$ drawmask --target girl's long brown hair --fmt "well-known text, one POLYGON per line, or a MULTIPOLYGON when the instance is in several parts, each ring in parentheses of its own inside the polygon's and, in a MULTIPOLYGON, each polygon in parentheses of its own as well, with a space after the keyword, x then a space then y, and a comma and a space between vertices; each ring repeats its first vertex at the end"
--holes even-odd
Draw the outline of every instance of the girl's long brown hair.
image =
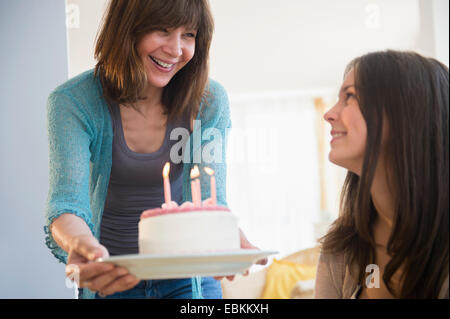
POLYGON ((366 148, 361 176, 348 172, 341 194, 340 215, 327 234, 320 241, 325 253, 345 253, 350 270, 358 269, 357 277, 360 284, 364 284, 365 266, 374 263, 375 249, 372 227, 377 214, 371 199, 370 190, 379 157, 383 125, 387 126, 389 132, 386 144, 386 161, 389 165, 388 176, 395 206, 392 232, 387 245, 387 251, 391 258, 384 271, 383 280, 392 294, 399 298, 436 298, 449 272, 449 73, 447 67, 434 59, 424 57, 412 52, 385 51, 367 54, 352 61, 346 69, 355 69, 355 85, 361 111, 367 126, 366 148), (402 271, 401 286, 399 291, 392 290, 391 277, 401 267, 402 271))
POLYGON ((104 95, 108 99, 134 107, 134 103, 142 99, 141 95, 147 84, 147 77, 136 47, 141 38, 149 32, 164 28, 175 28, 181 26, 189 26, 197 29, 195 54, 190 62, 173 77, 163 91, 162 102, 167 109, 169 116, 173 118, 186 115, 193 119, 198 112, 200 103, 204 101, 209 71, 209 52, 214 26, 212 15, 207 0, 110 0, 101 30, 98 34, 95 51, 97 62, 95 69, 95 76, 99 75, 104 89, 104 95))

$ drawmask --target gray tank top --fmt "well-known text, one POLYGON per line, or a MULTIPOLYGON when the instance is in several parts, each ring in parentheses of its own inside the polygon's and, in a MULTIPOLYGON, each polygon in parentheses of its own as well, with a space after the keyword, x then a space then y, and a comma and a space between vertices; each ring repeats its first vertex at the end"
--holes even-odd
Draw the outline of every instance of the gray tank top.
MULTIPOLYGON (((119 106, 116 102, 110 102, 110 110, 113 126, 114 135, 112 149, 112 167, 100 230, 100 243, 107 248, 111 256, 138 253, 138 224, 141 213, 145 210, 160 207, 164 201, 162 172, 164 164, 170 160, 170 148, 180 140, 169 140, 170 132, 175 127, 174 123, 168 123, 163 144, 156 152, 146 154, 135 152, 128 148, 125 140, 119 106)), ((182 195, 183 163, 175 164, 171 162, 170 175, 172 200, 181 205, 182 195)), ((180 126, 189 129, 189 121, 176 126, 180 126)))

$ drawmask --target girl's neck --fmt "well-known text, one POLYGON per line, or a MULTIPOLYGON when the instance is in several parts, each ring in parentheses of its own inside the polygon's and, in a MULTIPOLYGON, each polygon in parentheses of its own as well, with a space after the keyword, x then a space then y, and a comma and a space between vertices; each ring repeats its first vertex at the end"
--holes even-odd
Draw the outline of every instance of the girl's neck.
POLYGON ((386 168, 382 163, 378 164, 376 169, 374 179, 371 188, 371 194, 372 200, 379 217, 380 221, 387 227, 392 228, 393 221, 394 217, 394 198, 392 192, 392 188, 389 184, 386 172, 386 168))

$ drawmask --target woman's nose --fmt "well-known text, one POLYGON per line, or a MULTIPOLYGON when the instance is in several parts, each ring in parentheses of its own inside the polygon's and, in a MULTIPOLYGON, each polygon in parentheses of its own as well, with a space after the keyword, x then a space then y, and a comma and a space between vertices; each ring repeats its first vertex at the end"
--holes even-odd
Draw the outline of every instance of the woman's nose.
POLYGON ((336 120, 337 116, 336 111, 336 105, 335 104, 329 111, 325 113, 323 117, 325 121, 329 122, 330 123, 336 120))
POLYGON ((173 57, 177 58, 181 56, 183 54, 181 36, 177 34, 173 34, 170 38, 167 44, 165 45, 165 49, 166 53, 173 57))

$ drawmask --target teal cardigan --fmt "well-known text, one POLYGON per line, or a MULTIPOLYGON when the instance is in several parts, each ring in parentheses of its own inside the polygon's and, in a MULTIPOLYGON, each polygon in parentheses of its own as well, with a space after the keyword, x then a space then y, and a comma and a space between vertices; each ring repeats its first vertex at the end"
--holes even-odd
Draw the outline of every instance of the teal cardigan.
MULTIPOLYGON (((67 263, 67 253, 60 248, 53 238, 49 228, 54 219, 65 213, 71 213, 83 219, 89 227, 93 235, 98 239, 100 238, 100 225, 111 171, 113 132, 112 122, 99 78, 95 77, 93 68, 69 80, 55 89, 49 96, 47 103, 47 117, 49 148, 49 188, 44 229, 46 236, 46 244, 56 258, 63 263, 67 263)), ((226 147, 228 134, 231 124, 228 97, 224 88, 217 81, 209 80, 206 97, 200 106, 200 111, 197 117, 202 125, 195 125, 190 138, 190 151, 183 164, 183 201, 191 201, 189 173, 193 165, 198 165, 202 173, 205 165, 215 170, 217 193, 217 204, 226 206, 226 147), (222 150, 221 162, 205 163, 202 154, 206 150, 222 150), (220 132, 222 138, 211 138, 211 132, 220 132), (198 144, 199 137, 206 138, 198 144), (210 131, 212 127, 219 131, 210 131)), ((201 174, 202 200, 210 197, 209 177, 201 174)), ((193 278, 193 298, 201 298, 201 287, 198 278, 193 278)), ((88 298, 95 295, 86 289, 88 298)))

